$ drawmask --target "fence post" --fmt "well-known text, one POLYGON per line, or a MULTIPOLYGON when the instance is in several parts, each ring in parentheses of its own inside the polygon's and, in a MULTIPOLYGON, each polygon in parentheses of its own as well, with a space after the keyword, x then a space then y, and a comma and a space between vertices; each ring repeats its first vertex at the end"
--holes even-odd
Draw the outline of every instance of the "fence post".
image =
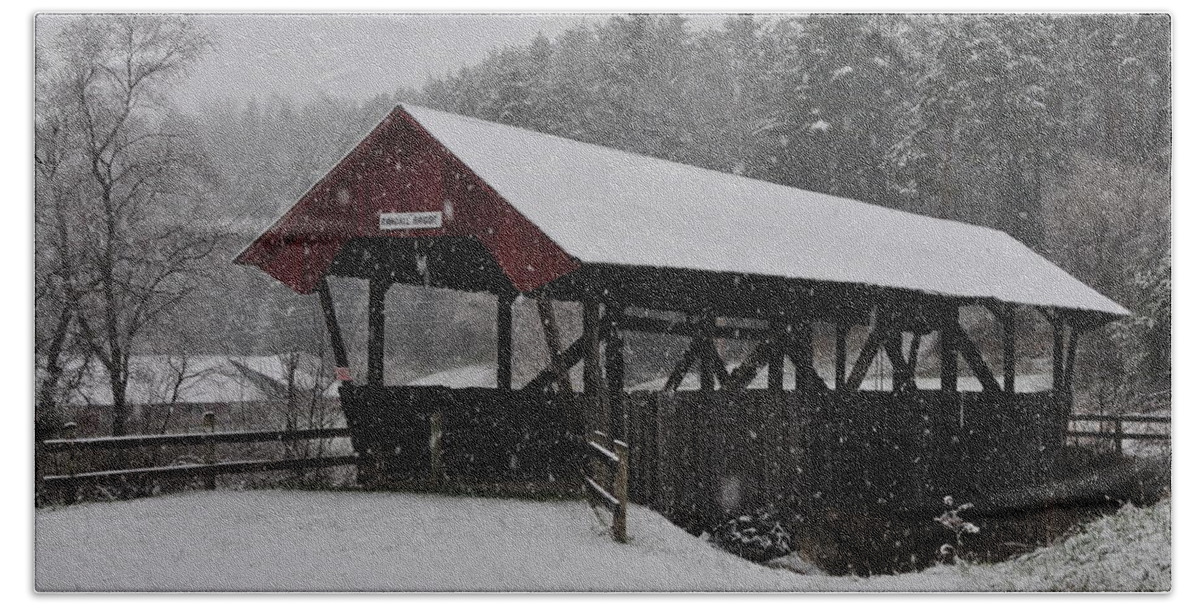
POLYGON ((613 533, 616 541, 622 543, 628 542, 626 533, 627 523, 628 500, 629 452, 628 445, 622 441, 614 440, 613 445, 614 451, 618 458, 616 477, 614 481, 614 493, 618 503, 613 518, 613 533))
POLYGON ((429 444, 431 452, 431 473, 435 486, 441 487, 444 476, 444 470, 442 448, 442 417, 440 412, 433 412, 430 417, 430 440, 429 444))
POLYGON ((1114 440, 1116 453, 1119 455, 1123 455, 1123 443, 1124 439, 1123 420, 1123 414, 1119 414, 1115 416, 1115 427, 1114 440))
MULTIPOLYGON (((67 464, 65 473, 71 477, 64 485, 62 492, 62 498, 64 503, 70 505, 76 502, 77 494, 78 490, 76 481, 74 479, 76 472, 77 447, 71 443, 67 453, 67 464)), ((63 425, 63 437, 70 440, 76 439, 77 425, 74 421, 69 421, 63 425)))
MULTIPOLYGON (((209 435, 205 442, 206 448, 206 455, 205 462, 210 465, 214 464, 216 460, 215 447, 215 442, 212 436, 215 430, 215 413, 211 411, 206 411, 203 415, 203 421, 205 428, 205 432, 209 435)), ((205 487, 209 490, 215 490, 216 486, 216 476, 214 471, 207 471, 205 474, 205 487)))

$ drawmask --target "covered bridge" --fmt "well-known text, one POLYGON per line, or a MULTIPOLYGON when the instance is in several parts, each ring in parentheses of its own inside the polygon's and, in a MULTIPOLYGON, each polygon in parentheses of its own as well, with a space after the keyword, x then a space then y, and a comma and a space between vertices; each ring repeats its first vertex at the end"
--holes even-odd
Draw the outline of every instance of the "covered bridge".
POLYGON ((729 512, 760 507, 812 512, 828 501, 903 505, 1037 481, 1061 448, 1071 405, 1071 378, 1078 335, 1128 312, 1002 232, 746 178, 414 106, 398 107, 235 261, 260 268, 301 294, 319 294, 340 371, 342 406, 354 431, 362 479, 377 482, 426 472, 431 419, 441 427, 448 475, 497 481, 577 480, 579 438, 596 427, 630 441, 633 498, 698 531, 729 512), (497 386, 493 389, 383 386, 384 294, 395 282, 494 294, 497 298, 497 386), (631 392, 625 388, 625 332, 680 333, 692 341, 662 390, 631 392), (1033 393, 1015 391, 1014 312, 1018 306, 1038 309, 1052 327, 1052 390, 1033 393), (329 275, 369 280, 367 370, 350 370, 327 281, 329 275), (512 386, 512 306, 518 293, 537 300, 553 358, 526 386, 512 386), (959 322, 960 307, 985 305, 1003 328, 1003 365, 994 371, 959 322), (940 390, 916 388, 916 357, 922 337, 936 338, 941 361, 940 390), (575 343, 561 346, 550 301, 580 302, 584 332, 575 343), (829 385, 814 370, 813 327, 817 321, 837 328, 829 385), (868 369, 877 356, 892 363, 891 391, 860 390, 868 369), (755 345, 735 367, 720 359, 715 338, 752 341, 755 345), (958 391, 960 359, 979 380, 982 392, 958 391), (856 325, 870 330, 860 350, 848 352, 846 334, 856 325), (700 372, 700 390, 675 391, 689 369, 700 372), (764 366, 768 371, 767 389, 745 388, 764 366), (574 390, 567 371, 582 364, 583 391, 574 390), (797 370, 788 386, 783 383, 785 359, 797 370))

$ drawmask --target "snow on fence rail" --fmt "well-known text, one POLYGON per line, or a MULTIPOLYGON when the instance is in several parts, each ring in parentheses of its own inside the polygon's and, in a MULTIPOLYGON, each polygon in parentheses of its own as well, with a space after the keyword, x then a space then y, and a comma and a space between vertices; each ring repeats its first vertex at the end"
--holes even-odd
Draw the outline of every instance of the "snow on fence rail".
POLYGON ((611 528, 614 539, 622 543, 627 542, 626 527, 628 508, 629 449, 627 444, 618 440, 610 440, 606 434, 600 431, 593 431, 591 440, 587 444, 589 467, 584 473, 584 484, 588 501, 592 508, 602 507, 611 512, 612 516, 611 528))
MULTIPOLYGON (((134 476, 158 479, 176 477, 204 477, 206 489, 215 489, 216 475, 252 473, 280 470, 302 471, 312 469, 356 464, 358 456, 354 454, 289 458, 273 460, 238 460, 216 463, 215 448, 216 444, 284 442, 350 437, 349 428, 319 428, 297 430, 269 431, 234 431, 157 435, 54 439, 42 441, 41 448, 47 453, 68 453, 66 474, 46 475, 41 478, 46 487, 57 490, 64 501, 69 504, 74 502, 80 484, 134 476), (206 445, 206 462, 178 464, 163 466, 115 469, 94 471, 77 471, 82 453, 104 450, 170 446, 174 447, 206 445)), ((212 429, 212 419, 207 414, 204 421, 212 429)))
POLYGON ((1077 444, 1079 438, 1090 438, 1107 439, 1112 442, 1114 452, 1124 454, 1124 440, 1144 440, 1170 442, 1171 437, 1170 432, 1171 416, 1137 415, 1071 414, 1067 435, 1076 439, 1077 444), (1166 431, 1150 432, 1153 427, 1161 428, 1165 427, 1166 431))

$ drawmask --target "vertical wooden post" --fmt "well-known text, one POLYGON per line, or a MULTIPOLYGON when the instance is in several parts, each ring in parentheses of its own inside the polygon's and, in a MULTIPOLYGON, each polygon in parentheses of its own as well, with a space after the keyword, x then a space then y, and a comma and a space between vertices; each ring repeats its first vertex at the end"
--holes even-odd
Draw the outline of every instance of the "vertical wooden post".
POLYGON ((1053 336, 1052 357, 1052 382, 1053 388, 1056 394, 1060 393, 1062 389, 1063 348, 1064 344, 1063 326, 1061 316, 1057 315, 1053 315, 1050 319, 1052 327, 1053 336))
POLYGON ((1064 339, 1063 315, 1050 310, 1046 315, 1052 326, 1053 335, 1052 354, 1052 400, 1053 406, 1052 413, 1058 435, 1054 444, 1060 446, 1065 443, 1065 436, 1069 426, 1070 411, 1071 407, 1069 398, 1064 389, 1063 359, 1064 339))
POLYGON ((1003 336, 1004 380, 1004 391, 1010 395, 1015 393, 1015 344, 1016 306, 1011 304, 1005 304, 1003 308, 1003 316, 1000 320, 1002 324, 1003 336))
POLYGON ((963 428, 966 422, 961 398, 958 392, 958 348, 959 310, 957 302, 950 301, 944 304, 940 313, 939 326, 940 366, 940 379, 939 414, 936 426, 945 430, 952 442, 937 453, 930 470, 935 471, 937 483, 956 485, 960 482, 967 467, 963 466, 966 446, 963 428))
POLYGON ((693 469, 689 491, 694 509, 693 517, 704 513, 714 504, 715 472, 712 466, 713 451, 710 447, 710 442, 714 441, 716 430, 713 423, 715 417, 717 404, 716 399, 714 349, 711 336, 715 321, 713 315, 705 314, 699 320, 700 330, 697 337, 700 381, 700 394, 691 413, 692 417, 692 431, 691 444, 689 448, 690 464, 693 469))
MULTIPOLYGON (((203 415, 203 423, 208 436, 205 443, 206 449, 206 464, 212 465, 216 462, 215 449, 215 443, 212 435, 215 430, 215 413, 211 411, 206 411, 203 415)), ((215 490, 216 486, 216 475, 210 471, 205 473, 205 487, 209 490, 215 490)))
POLYGON ((903 389, 907 381, 907 363, 903 356, 903 330, 892 328, 888 328, 886 332, 885 339, 889 345, 885 350, 892 368, 892 392, 895 393, 903 389))
MULTIPOLYGON (((78 489, 77 484, 74 479, 77 471, 78 461, 78 448, 73 443, 68 447, 67 458, 67 464, 65 474, 71 478, 63 484, 62 499, 64 503, 70 505, 75 503, 77 499, 78 489)), ((72 440, 76 439, 77 435, 77 424, 73 421, 69 421, 63 425, 63 435, 65 439, 72 440)))
POLYGON ((1053 323, 1053 352, 1052 356, 1053 374, 1053 387, 1056 394, 1060 397, 1063 389, 1063 357, 1064 335, 1062 323, 1060 317, 1055 317, 1053 323))
POLYGON ((1123 414, 1117 414, 1115 417, 1115 423, 1114 444, 1115 450, 1118 455, 1123 455, 1123 443, 1124 439, 1123 418, 1123 414))
POLYGON ((700 360, 700 388, 702 392, 710 393, 715 391, 716 362, 710 354, 715 351, 711 331, 715 326, 715 319, 710 315, 705 315, 700 322, 702 333, 707 333, 699 338, 703 343, 698 352, 700 360))
POLYGON ((384 381, 385 319, 385 297, 391 281, 380 278, 371 278, 369 282, 368 307, 368 362, 367 385, 372 386, 382 386, 384 381))
POLYGON ((792 353, 793 363, 795 370, 794 389, 805 395, 809 395, 815 381, 813 363, 812 336, 812 323, 806 322, 793 325, 792 338, 790 348, 792 353))
POLYGON ((780 323, 772 322, 770 333, 770 347, 768 363, 768 390, 775 395, 783 392, 784 347, 785 341, 784 328, 780 323))
POLYGON ((350 375, 347 351, 344 342, 327 279, 323 277, 317 286, 319 300, 334 356, 338 380, 349 382, 350 375))
POLYGON ((601 358, 601 332, 598 301, 589 296, 583 301, 583 332, 585 339, 584 367, 583 372, 585 402, 587 406, 588 420, 594 421, 596 416, 603 412, 601 358))
POLYGON ((512 390, 513 329, 512 324, 512 309, 514 298, 508 294, 498 295, 497 302, 497 314, 496 318, 497 332, 497 364, 496 375, 497 387, 502 390, 512 390))
POLYGON ((912 338, 909 344, 908 353, 906 361, 906 375, 907 381, 911 383, 912 387, 916 389, 916 381, 918 358, 923 334, 915 330, 912 334, 912 338))
POLYGON ((847 349, 846 344, 847 341, 848 327, 844 322, 839 321, 836 326, 835 365, 835 390, 841 392, 844 390, 846 382, 847 349))
MULTIPOLYGON (((1065 444, 1065 437, 1069 426, 1071 414, 1074 408, 1073 387, 1073 374, 1078 344, 1079 330, 1078 326, 1070 325, 1070 335, 1066 347, 1065 360, 1062 367, 1060 382, 1061 386, 1060 390, 1061 410, 1060 436, 1065 444)), ((1120 453, 1120 444, 1118 444, 1118 452, 1120 453)))
POLYGON ((941 389, 944 393, 958 393, 958 354, 957 350, 958 314, 958 304, 948 304, 944 311, 940 329, 940 337, 941 389))
POLYGON ((1073 375, 1080 331, 1078 326, 1071 325, 1070 328, 1070 336, 1067 342, 1066 355, 1063 372, 1063 378, 1064 392, 1068 395, 1072 395, 1073 375))
POLYGON ((431 471, 432 481, 434 485, 440 487, 444 478, 444 470, 442 448, 442 419, 441 412, 433 412, 430 417, 430 433, 431 471))
POLYGON ((628 482, 629 474, 629 446, 621 440, 613 440, 613 450, 618 458, 616 473, 613 487, 614 495, 618 503, 613 515, 613 530, 615 541, 622 543, 627 543, 628 482))
POLYGON ((620 332, 620 317, 623 311, 618 307, 612 307, 608 314, 611 324, 608 328, 605 350, 606 365, 605 374, 608 384, 609 416, 609 436, 615 439, 627 440, 627 420, 624 395, 624 371, 623 338, 620 332))

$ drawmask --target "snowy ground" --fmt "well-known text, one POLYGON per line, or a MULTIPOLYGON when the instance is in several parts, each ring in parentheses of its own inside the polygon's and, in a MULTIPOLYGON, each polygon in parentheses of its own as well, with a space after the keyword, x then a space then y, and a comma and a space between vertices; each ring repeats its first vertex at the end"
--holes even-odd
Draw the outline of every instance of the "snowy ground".
POLYGON ((592 513, 582 502, 542 502, 387 493, 280 491, 198 492, 113 503, 93 503, 36 512, 36 585, 39 590, 384 591, 398 590, 547 591, 885 591, 1024 590, 1068 588, 1134 588, 1137 580, 1149 580, 1155 589, 1170 584, 1169 509, 1133 510, 1113 518, 1100 538, 1040 551, 1024 561, 992 566, 940 567, 921 573, 863 579, 802 574, 759 566, 722 552, 675 527, 651 511, 635 506, 630 517, 631 544, 622 546, 608 539, 592 513), (1102 557, 1078 573, 1097 550, 1102 557), (1065 574, 1055 564, 1071 565, 1065 574))

